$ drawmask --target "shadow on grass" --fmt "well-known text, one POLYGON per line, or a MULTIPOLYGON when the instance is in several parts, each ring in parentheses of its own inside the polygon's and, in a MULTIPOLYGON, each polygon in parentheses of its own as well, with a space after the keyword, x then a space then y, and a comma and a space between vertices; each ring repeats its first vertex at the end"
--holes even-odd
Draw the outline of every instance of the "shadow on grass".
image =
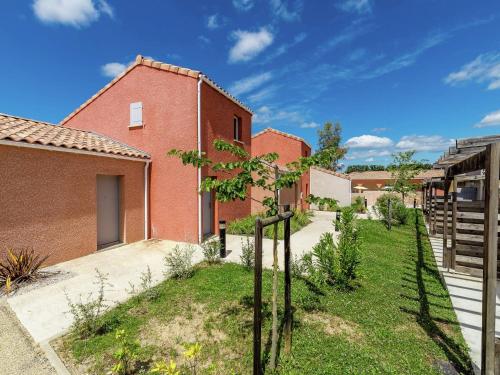
POLYGON ((422 242, 422 226, 420 223, 420 215, 416 211, 415 216, 416 255, 413 259, 415 262, 415 269, 414 269, 418 295, 419 310, 415 311, 405 308, 400 308, 404 311, 415 316, 418 323, 425 331, 430 338, 442 349, 451 365, 452 365, 458 373, 473 374, 473 369, 471 361, 468 355, 461 346, 456 343, 454 339, 450 337, 436 324, 440 322, 457 324, 446 320, 433 317, 430 312, 430 308, 431 304, 428 299, 429 292, 426 289, 426 284, 423 275, 427 275, 438 280, 442 286, 443 282, 437 270, 431 267, 425 262, 429 260, 425 252, 422 242))

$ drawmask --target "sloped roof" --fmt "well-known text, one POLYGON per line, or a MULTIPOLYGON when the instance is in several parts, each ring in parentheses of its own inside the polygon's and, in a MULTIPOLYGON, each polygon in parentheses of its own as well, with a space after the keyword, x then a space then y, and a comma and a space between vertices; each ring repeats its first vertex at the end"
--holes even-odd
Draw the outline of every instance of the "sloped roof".
POLYGON ((156 69, 170 72, 181 75, 203 80, 206 83, 221 93, 229 99, 251 114, 254 113, 248 107, 217 84, 211 79, 200 71, 182 67, 146 58, 138 54, 135 61, 126 69, 80 106, 61 121, 61 125, 65 123, 86 107, 111 87, 125 76, 136 67, 140 65, 150 67, 156 69))
POLYGON ((251 136, 254 138, 264 134, 270 132, 284 136, 302 142, 312 149, 311 145, 301 137, 288 133, 269 127, 251 136))
POLYGON ((351 180, 351 178, 349 175, 337 172, 320 167, 316 166, 314 166, 311 168, 328 174, 334 175, 334 176, 348 180, 351 180))
POLYGON ((109 137, 98 134, 88 131, 74 129, 39 121, 32 120, 0 113, 0 141, 9 141, 39 145, 61 147, 61 148, 82 150, 91 152, 111 154, 143 159, 149 159, 150 155, 143 151, 127 145, 109 137))
MULTIPOLYGON (((390 171, 365 171, 363 172, 355 172, 349 173, 349 177, 353 180, 388 180, 392 179, 392 175, 390 171)), ((443 171, 439 170, 427 170, 419 173, 415 178, 418 179, 425 179, 435 177, 443 177, 443 171)))

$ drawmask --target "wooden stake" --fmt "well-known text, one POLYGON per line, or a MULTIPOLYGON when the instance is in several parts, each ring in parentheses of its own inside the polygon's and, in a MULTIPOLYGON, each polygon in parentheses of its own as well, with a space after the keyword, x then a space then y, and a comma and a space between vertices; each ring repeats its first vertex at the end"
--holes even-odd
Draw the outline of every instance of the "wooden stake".
POLYGON ((448 179, 444 181, 444 193, 443 216, 443 246, 442 244, 443 250, 443 267, 449 269, 450 265, 450 260, 451 256, 448 250, 447 242, 448 234, 448 194, 450 182, 448 179))
MULTIPOLYGON (((291 258, 290 237, 290 219, 286 219, 284 223, 284 263, 285 267, 284 271, 285 285, 285 302, 284 331, 285 353, 288 354, 291 352, 292 336, 292 314, 291 291, 291 279, 290 262, 291 258)), ((289 211, 289 205, 288 208, 289 211)))
POLYGON ((452 220, 451 243, 451 256, 450 267, 455 270, 456 266, 456 243, 457 221, 457 182, 455 177, 453 180, 452 204, 452 220))
POLYGON ((486 146, 485 170, 486 170, 485 183, 484 240, 483 287, 482 310, 482 337, 481 360, 481 374, 494 375, 495 369, 495 329, 496 307, 497 262, 498 224, 499 171, 500 165, 500 143, 494 143, 486 146))
MULTIPOLYGON (((271 344, 270 367, 273 371, 276 367, 277 350, 278 340, 278 314, 277 310, 278 298, 278 248, 278 221, 274 224, 273 247, 273 270, 272 293, 272 340, 271 344)), ((279 196, 278 191, 276 188, 274 192, 276 205, 279 209, 279 196)), ((277 181, 279 177, 279 171, 278 166, 275 166, 275 180, 277 181)))
POLYGON ((262 314, 261 310, 262 304, 262 241, 263 227, 261 219, 257 217, 255 228, 255 248, 254 283, 254 304, 253 351, 253 375, 262 375, 261 352, 261 332, 262 314))

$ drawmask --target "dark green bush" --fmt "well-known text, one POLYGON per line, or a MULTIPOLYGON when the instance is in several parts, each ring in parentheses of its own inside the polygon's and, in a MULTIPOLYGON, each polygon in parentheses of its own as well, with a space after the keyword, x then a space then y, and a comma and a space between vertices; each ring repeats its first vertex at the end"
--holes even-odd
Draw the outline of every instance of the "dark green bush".
POLYGON ((364 199, 362 196, 358 196, 354 199, 356 200, 351 204, 351 208, 357 213, 365 213, 366 211, 365 205, 364 203, 364 199))
POLYGON ((390 198, 391 204, 391 225, 397 225, 406 224, 408 220, 408 210, 404 204, 399 196, 393 193, 386 193, 377 198, 375 205, 375 209, 379 217, 387 224, 389 223, 389 214, 388 203, 390 198))

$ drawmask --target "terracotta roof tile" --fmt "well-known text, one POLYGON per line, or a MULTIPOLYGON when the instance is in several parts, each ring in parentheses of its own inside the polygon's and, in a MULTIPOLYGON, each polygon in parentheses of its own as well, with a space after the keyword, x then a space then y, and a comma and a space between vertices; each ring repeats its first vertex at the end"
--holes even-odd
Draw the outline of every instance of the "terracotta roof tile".
MULTIPOLYGON (((379 179, 384 180, 392 179, 392 175, 390 171, 365 171, 363 172, 355 172, 349 173, 349 177, 353 180, 375 180, 379 179)), ((439 177, 443 176, 443 170, 427 170, 419 173, 416 177, 416 179, 423 179, 435 177, 439 177)))
POLYGON ((0 140, 10 141, 59 147, 82 150, 99 153, 104 153, 144 159, 148 159, 151 157, 145 152, 122 143, 106 136, 87 131, 79 130, 43 122, 13 116, 0 113, 0 140))
POLYGON ((310 144, 302 138, 298 136, 289 133, 283 132, 273 128, 269 127, 265 129, 253 135, 252 134, 252 138, 259 136, 268 132, 270 132, 284 136, 293 139, 297 140, 304 143, 305 144, 310 148, 312 148, 310 144))
POLYGON ((337 177, 342 178, 347 180, 351 180, 351 178, 349 175, 337 172, 330 170, 318 166, 314 166, 311 168, 325 173, 327 173, 333 175, 337 177))
POLYGON ((87 106, 94 100, 101 95, 108 89, 116 83, 137 66, 141 65, 150 67, 161 70, 168 71, 173 73, 198 79, 201 78, 206 83, 218 91, 245 110, 252 114, 251 109, 229 93, 207 76, 200 71, 173 65, 158 61, 151 60, 140 55, 138 55, 135 60, 127 69, 117 76, 110 82, 60 122, 63 124, 66 122, 87 106))

